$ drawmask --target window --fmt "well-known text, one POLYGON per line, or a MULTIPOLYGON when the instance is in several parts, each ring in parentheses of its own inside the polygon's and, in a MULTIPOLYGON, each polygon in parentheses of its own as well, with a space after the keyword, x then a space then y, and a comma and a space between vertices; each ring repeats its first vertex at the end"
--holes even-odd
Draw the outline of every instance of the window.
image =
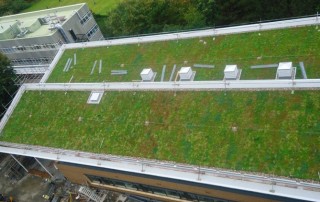
POLYGON ((18 46, 17 49, 19 51, 25 51, 26 49, 26 47, 22 46, 18 46))
POLYGON ((43 64, 47 64, 52 63, 50 62, 54 59, 53 58, 45 57, 41 58, 29 58, 19 59, 15 59, 11 60, 12 64, 15 65, 32 65, 43 64))
POLYGON ((88 34, 86 34, 89 39, 99 30, 99 28, 97 24, 96 24, 86 33, 88 34))
POLYGON ((41 45, 34 45, 34 49, 41 49, 41 45))
POLYGON ((39 44, 27 46, 15 46, 8 48, 0 48, 0 52, 8 54, 11 53, 21 52, 26 51, 37 51, 41 49, 59 49, 62 44, 63 46, 63 43, 60 39, 57 43, 53 43, 39 44))
POLYGON ((92 16, 91 12, 89 10, 82 18, 80 21, 81 25, 84 25, 92 16))
POLYGON ((0 51, 3 53, 13 53, 16 51, 12 48, 1 48, 0 51))
POLYGON ((125 188, 132 190, 136 190, 144 192, 156 194, 157 195, 170 197, 174 198, 185 199, 193 201, 209 202, 218 201, 225 202, 227 201, 221 199, 204 196, 199 195, 180 191, 168 189, 161 187, 156 187, 149 185, 141 184, 138 182, 129 182, 116 179, 112 179, 104 177, 97 176, 91 175, 86 175, 89 180, 93 183, 103 184, 106 185, 118 187, 125 188))

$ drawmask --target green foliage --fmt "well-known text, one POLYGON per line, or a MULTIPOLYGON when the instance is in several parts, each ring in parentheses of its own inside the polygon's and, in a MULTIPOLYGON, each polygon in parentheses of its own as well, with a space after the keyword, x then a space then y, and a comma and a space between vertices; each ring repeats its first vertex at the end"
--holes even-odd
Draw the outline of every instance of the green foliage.
POLYGON ((211 26, 217 26, 241 23, 256 22, 260 20, 268 20, 309 15, 313 15, 320 10, 320 0, 308 0, 304 1, 296 0, 287 0, 283 1, 273 0, 268 1, 262 0, 165 0, 107 0, 33 0, 29 1, 23 0, 3 0, 11 3, 0 7, 1 14, 9 14, 19 12, 22 8, 28 8, 23 11, 31 11, 85 2, 87 3, 95 16, 97 22, 105 37, 114 37, 162 32, 206 27, 211 26))
MULTIPOLYGON (((119 82, 137 80, 141 79, 139 75, 143 68, 147 67, 151 67, 157 74, 155 81, 160 81, 163 64, 167 66, 164 80, 168 81, 175 63, 177 66, 177 70, 182 66, 197 64, 214 64, 215 68, 211 69, 199 68, 194 69, 196 72, 195 80, 223 80, 223 71, 226 64, 237 64, 242 70, 241 79, 274 79, 276 74, 276 68, 256 69, 251 69, 250 65, 269 64, 273 64, 285 61, 292 61, 296 67, 300 61, 303 61, 309 78, 320 78, 320 72, 318 68, 320 65, 319 55, 320 51, 320 39, 318 30, 313 26, 303 27, 288 29, 266 31, 260 32, 260 36, 257 32, 221 36, 211 37, 175 40, 169 41, 100 47, 94 48, 83 48, 66 50, 50 76, 48 82, 68 82, 72 76, 72 82, 101 82, 105 81, 109 82, 114 81, 119 82), (75 52, 77 55, 77 64, 67 72, 62 72, 68 58, 73 58, 75 52), (96 68, 94 74, 90 75, 91 70, 95 60, 103 60, 101 75, 96 68), (110 75, 111 70, 124 69, 128 70, 128 74, 121 76, 114 76, 110 75)), ((297 74, 297 78, 302 78, 301 75, 297 74)), ((301 69, 297 69, 298 74, 301 69)))
POLYGON ((318 179, 320 157, 319 152, 319 126, 320 94, 316 91, 297 91, 292 95, 290 91, 248 92, 200 92, 165 92, 116 92, 106 91, 99 105, 90 105, 86 104, 90 92, 72 92, 28 91, 23 96, 0 137, 0 141, 4 141, 100 153, 147 158, 199 165, 268 173, 299 178, 318 179), (313 110, 306 113, 306 109, 311 105, 313 110), (278 109, 274 109, 276 105, 281 105, 278 109), (255 105, 260 109, 254 110, 255 105), (295 110, 298 103, 299 109, 295 110), (246 104, 252 102, 251 106, 246 104), (231 129, 236 126, 236 130, 231 129))
POLYGON ((62 6, 73 5, 71 4, 87 3, 88 6, 92 12, 93 13, 98 15, 105 16, 105 15, 116 7, 118 3, 122 1, 123 0, 31 0, 33 1, 31 6, 25 10, 23 11, 26 12, 35 11, 40 10, 62 6))
POLYGON ((4 55, 0 53, 0 118, 1 118, 4 111, 5 111, 5 107, 11 101, 12 97, 17 89, 17 88, 14 84, 15 74, 13 71, 12 67, 10 65, 10 60, 4 55))
POLYGON ((105 33, 106 36, 121 36, 143 34, 167 31, 172 31, 218 25, 224 25, 241 23, 256 22, 260 20, 266 20, 317 14, 316 13, 320 6, 319 0, 307 0, 307 2, 298 0, 277 1, 273 0, 269 1, 257 0, 178 0, 173 1, 167 0, 148 0, 144 1, 130 0, 125 0, 118 5, 118 7, 109 13, 106 17, 105 23, 108 28, 105 33))
POLYGON ((109 29, 106 34, 108 36, 119 36, 126 35, 143 34, 166 31, 184 29, 197 28, 205 26, 205 16, 197 9, 193 5, 191 1, 185 0, 170 1, 168 0, 149 0, 143 1, 129 0, 125 0, 118 5, 118 7, 108 14, 106 24, 109 29))
POLYGON ((30 6, 32 1, 20 0, 2 0, 2 2, 0 2, 0 16, 9 15, 18 13, 23 10, 29 7, 30 6))

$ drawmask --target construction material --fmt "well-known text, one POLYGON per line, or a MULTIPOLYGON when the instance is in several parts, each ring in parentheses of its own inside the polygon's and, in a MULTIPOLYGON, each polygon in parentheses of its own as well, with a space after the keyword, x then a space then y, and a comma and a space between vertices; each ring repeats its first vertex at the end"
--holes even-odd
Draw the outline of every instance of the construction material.
POLYGON ((255 65, 251 66, 251 69, 268 68, 273 68, 278 67, 278 64, 268 64, 264 65, 255 65))
POLYGON ((214 65, 200 64, 194 64, 193 67, 196 68, 214 68, 215 66, 214 65))
POLYGON ((106 198, 107 195, 105 194, 101 196, 97 195, 95 190, 91 190, 91 189, 87 187, 81 186, 79 189, 79 193, 84 195, 89 198, 89 199, 94 201, 97 202, 103 202, 106 198))
POLYGON ((69 58, 69 62, 67 67, 66 70, 67 73, 70 69, 71 68, 73 68, 71 66, 72 62, 72 58, 69 58))
POLYGON ((111 75, 126 75, 127 74, 127 70, 111 70, 111 75))
POLYGON ((161 81, 162 82, 163 82, 165 74, 166 66, 167 65, 164 65, 162 70, 161 81))
POLYGON ((69 62, 70 58, 69 57, 64 67, 63 72, 65 72, 69 62))
POLYGON ((95 60, 95 61, 91 70, 90 76, 91 75, 95 72, 94 71, 97 63, 97 60, 95 60))
POLYGON ((72 75, 71 79, 70 77, 69 83, 71 83, 71 81, 72 81, 74 76, 72 75))
POLYGON ((307 79, 307 75, 305 70, 304 63, 303 62, 299 62, 300 67, 303 78, 303 79, 307 79))
POLYGON ((69 58, 68 59, 63 70, 64 72, 68 72, 70 68, 71 62, 72 64, 72 60, 73 59, 69 58))
POLYGON ((74 53, 74 65, 76 65, 76 53, 74 53))
POLYGON ((176 64, 174 64, 170 77, 169 81, 172 81, 173 78, 175 73, 176 68, 176 64))
POLYGON ((99 67, 99 74, 101 74, 102 70, 102 60, 100 60, 99 67))

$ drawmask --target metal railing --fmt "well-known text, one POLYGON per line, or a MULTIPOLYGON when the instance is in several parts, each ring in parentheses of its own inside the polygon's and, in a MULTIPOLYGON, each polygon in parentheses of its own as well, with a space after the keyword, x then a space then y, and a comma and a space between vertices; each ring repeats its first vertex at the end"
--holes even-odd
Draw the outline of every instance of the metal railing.
POLYGON ((104 40, 109 40, 120 39, 138 37, 151 36, 155 35, 166 34, 172 34, 184 32, 190 32, 195 31, 212 29, 227 28, 241 26, 246 25, 259 24, 276 22, 292 20, 300 19, 313 18, 313 17, 316 18, 316 22, 320 23, 320 17, 318 13, 317 14, 301 16, 284 18, 272 19, 255 21, 251 22, 236 23, 225 25, 216 25, 203 27, 199 28, 189 29, 184 29, 171 31, 167 31, 152 33, 154 32, 141 34, 130 35, 126 35, 111 37, 105 37, 104 40))
MULTIPOLYGON (((63 161, 62 157, 64 156, 75 157, 85 159, 93 159, 97 161, 97 167, 102 161, 109 162, 119 162, 129 164, 137 165, 142 169, 137 172, 146 172, 148 168, 161 168, 170 171, 179 171, 187 173, 198 174, 199 176, 198 181, 201 181, 200 177, 207 175, 212 175, 218 177, 226 178, 243 181, 261 183, 269 185, 273 185, 282 186, 295 189, 302 189, 310 191, 320 192, 320 182, 312 182, 306 181, 299 179, 293 179, 273 176, 265 174, 254 174, 247 172, 238 172, 215 168, 202 167, 176 163, 174 162, 170 162, 151 160, 140 158, 126 157, 122 156, 118 156, 107 154, 98 154, 80 151, 62 149, 58 149, 46 147, 20 144, 4 142, 0 142, 0 146, 6 148, 12 148, 21 150, 21 155, 26 154, 26 151, 35 151, 40 152, 44 154, 52 154, 56 155, 56 159, 50 159, 53 160, 61 160, 63 161)), ((1 151, 5 153, 7 151, 1 151)))
POLYGON ((24 85, 27 90, 50 91, 90 91, 94 90, 113 91, 161 91, 201 91, 206 90, 210 91, 219 90, 217 91, 226 90, 287 90, 320 89, 320 79, 286 79, 284 80, 231 80, 209 81, 192 81, 170 82, 114 82, 92 83, 49 83, 27 84, 24 85))

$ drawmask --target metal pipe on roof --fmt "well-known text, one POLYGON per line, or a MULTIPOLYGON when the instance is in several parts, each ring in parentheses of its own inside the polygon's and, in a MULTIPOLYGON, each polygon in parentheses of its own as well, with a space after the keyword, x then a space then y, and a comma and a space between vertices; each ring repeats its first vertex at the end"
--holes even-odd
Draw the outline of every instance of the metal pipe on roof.
POLYGON ((59 30, 60 33, 64 39, 66 43, 70 43, 70 41, 67 36, 63 28, 60 24, 55 24, 54 27, 59 30))

